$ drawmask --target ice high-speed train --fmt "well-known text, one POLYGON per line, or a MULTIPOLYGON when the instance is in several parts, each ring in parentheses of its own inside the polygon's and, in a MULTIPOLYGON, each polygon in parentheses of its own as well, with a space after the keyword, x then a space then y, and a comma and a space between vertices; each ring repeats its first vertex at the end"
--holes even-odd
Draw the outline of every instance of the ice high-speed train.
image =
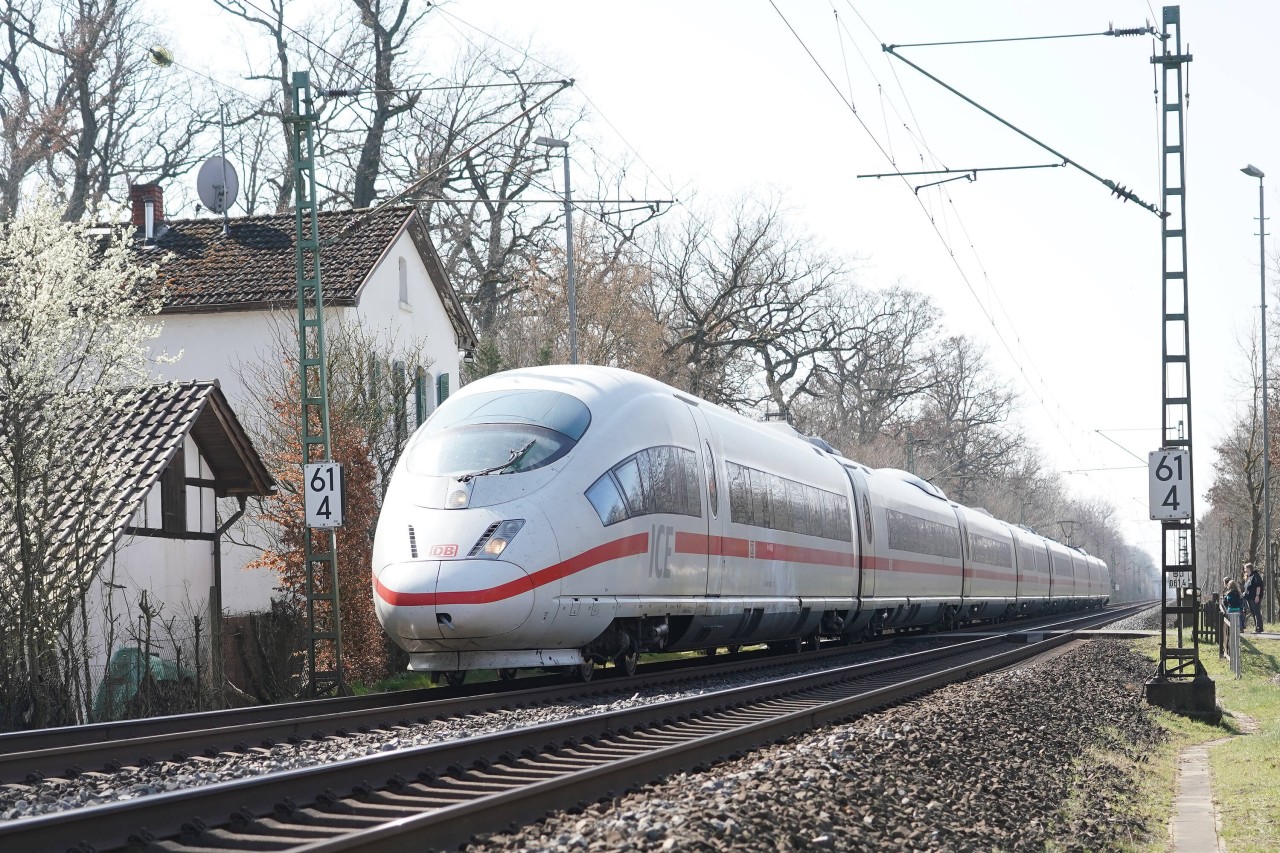
POLYGON ((455 682, 471 669, 497 669, 509 676, 521 667, 576 667, 586 677, 593 665, 609 661, 633 671, 638 652, 814 642, 821 637, 861 638, 892 627, 937 626, 1102 605, 1109 595, 1109 567, 1092 556, 949 500, 934 486, 904 471, 866 468, 784 425, 758 423, 633 372, 592 366, 559 366, 503 372, 469 384, 448 400, 413 435, 392 477, 378 524, 372 566, 376 614, 387 633, 410 654, 410 669, 446 673, 455 682))

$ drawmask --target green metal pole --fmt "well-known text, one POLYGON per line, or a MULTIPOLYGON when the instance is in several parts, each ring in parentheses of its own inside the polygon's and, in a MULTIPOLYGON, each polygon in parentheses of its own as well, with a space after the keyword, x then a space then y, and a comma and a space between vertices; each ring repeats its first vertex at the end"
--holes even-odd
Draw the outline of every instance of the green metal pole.
MULTIPOLYGON (((295 200, 296 273, 299 353, 300 430, 302 465, 331 460, 330 429, 318 221, 315 191, 314 145, 315 114, 307 71, 294 72, 292 79, 293 114, 290 119, 295 200)), ((343 674, 336 532, 332 529, 318 531, 306 525, 304 548, 308 642, 308 692, 311 696, 347 692, 343 674), (331 663, 332 669, 321 669, 322 663, 331 663), (329 653, 325 661, 322 652, 327 646, 329 653)))

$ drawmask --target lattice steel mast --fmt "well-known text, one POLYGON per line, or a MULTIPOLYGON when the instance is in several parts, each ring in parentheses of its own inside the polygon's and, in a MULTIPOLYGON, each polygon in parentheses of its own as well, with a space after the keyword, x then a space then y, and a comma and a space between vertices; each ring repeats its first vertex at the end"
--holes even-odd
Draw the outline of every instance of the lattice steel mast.
MULTIPOLYGON (((1162 177, 1162 208, 1165 212, 1162 225, 1162 448, 1186 450, 1190 462, 1193 436, 1192 423, 1185 192, 1184 67, 1193 57, 1182 52, 1179 6, 1163 8, 1162 50, 1151 59, 1161 73, 1162 177)), ((1198 613, 1193 474, 1188 464, 1186 493, 1187 518, 1162 522, 1162 634, 1158 678, 1179 681, 1206 676, 1199 659, 1199 642, 1195 628, 1198 613)))
MULTIPOLYGON (((295 193, 296 272, 299 352, 299 390, 301 405, 301 465, 331 460, 330 431, 319 236, 315 190, 314 127, 316 122, 308 71, 299 71, 292 74, 292 115, 289 119, 295 193)), ((346 692, 343 674, 336 533, 332 528, 317 532, 309 524, 305 526, 304 552, 306 585, 308 692, 313 696, 331 692, 346 692)))

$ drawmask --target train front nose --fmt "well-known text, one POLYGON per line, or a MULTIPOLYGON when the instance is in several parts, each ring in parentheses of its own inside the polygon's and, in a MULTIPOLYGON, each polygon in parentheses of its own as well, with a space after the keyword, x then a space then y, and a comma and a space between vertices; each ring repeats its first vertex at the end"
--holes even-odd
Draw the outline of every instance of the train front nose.
POLYGON ((533 585, 527 573, 515 563, 490 559, 400 561, 384 566, 375 579, 375 598, 380 620, 389 633, 407 640, 439 641, 476 639, 507 634, 517 630, 526 622, 533 608, 533 585))

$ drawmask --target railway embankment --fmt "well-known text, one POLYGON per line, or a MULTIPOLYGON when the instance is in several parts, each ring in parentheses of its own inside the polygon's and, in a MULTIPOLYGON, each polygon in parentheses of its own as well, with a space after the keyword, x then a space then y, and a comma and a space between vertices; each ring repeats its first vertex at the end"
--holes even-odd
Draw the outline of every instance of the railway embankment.
POLYGON ((521 831, 476 838, 469 850, 855 850, 878 849, 963 850, 1102 850, 1145 845, 1163 820, 1159 778, 1171 789, 1172 771, 1148 772, 1177 762, 1158 714, 1143 701, 1143 684, 1153 669, 1150 661, 1125 642, 1096 639, 1048 660, 941 689, 917 701, 761 750, 698 773, 682 775, 574 813, 558 813, 521 831))

